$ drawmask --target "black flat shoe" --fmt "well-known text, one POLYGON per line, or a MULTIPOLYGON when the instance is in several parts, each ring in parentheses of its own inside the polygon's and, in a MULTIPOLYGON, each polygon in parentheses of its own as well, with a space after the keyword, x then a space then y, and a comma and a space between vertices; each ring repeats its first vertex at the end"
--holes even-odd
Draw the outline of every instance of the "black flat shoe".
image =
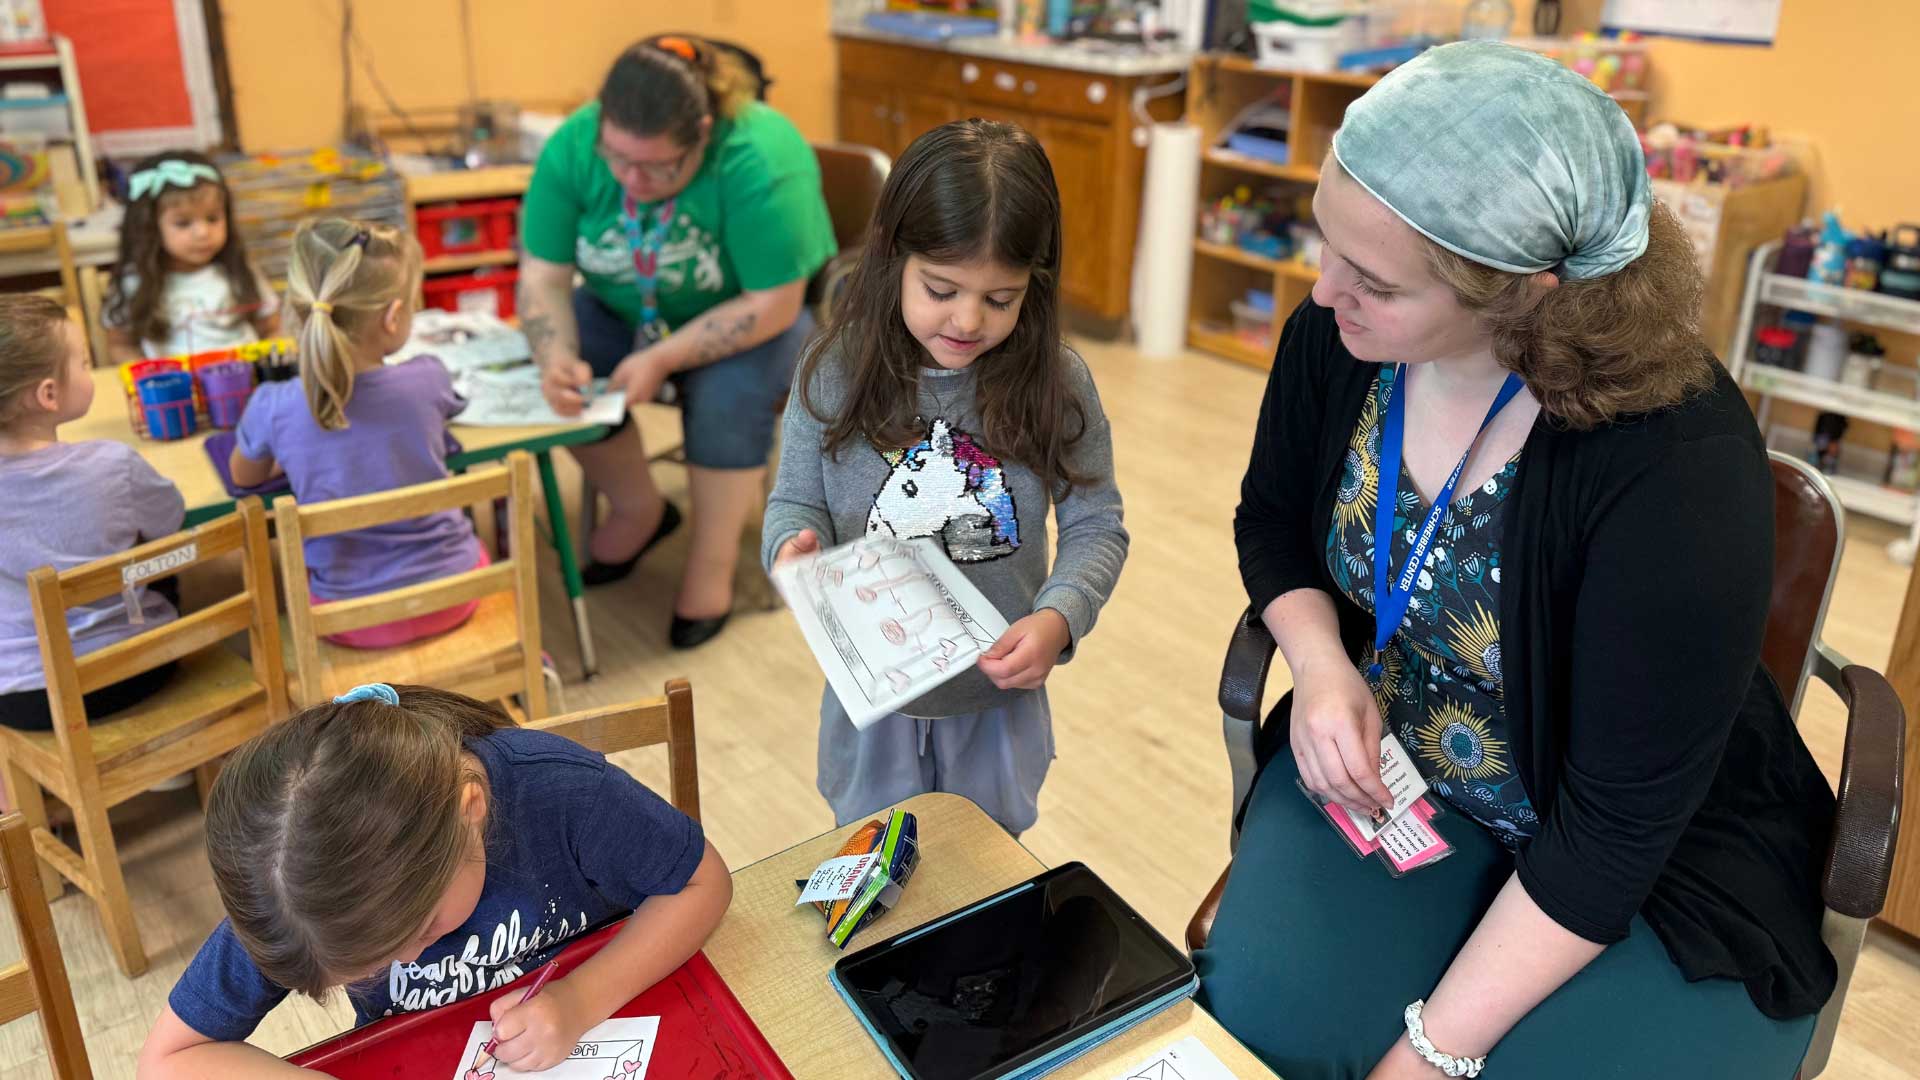
POLYGON ((618 581, 627 577, 644 555, 677 529, 682 521, 681 515, 674 503, 667 499, 664 503, 661 519, 654 533, 630 558, 619 563, 604 563, 594 559, 580 572, 584 586, 593 587, 618 581))
POLYGON ((676 649, 692 649, 709 641, 720 633, 730 618, 729 613, 717 617, 690 619, 674 614, 670 623, 669 638, 671 645, 676 649))

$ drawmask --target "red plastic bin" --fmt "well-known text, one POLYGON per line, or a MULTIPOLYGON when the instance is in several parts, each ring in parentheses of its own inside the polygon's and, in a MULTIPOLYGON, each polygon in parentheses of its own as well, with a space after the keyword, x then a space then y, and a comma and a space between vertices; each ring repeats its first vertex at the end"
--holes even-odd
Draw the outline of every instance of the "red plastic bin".
POLYGON ((503 319, 511 319, 515 313, 515 293, 518 277, 517 268, 504 267, 478 270, 468 273, 427 278, 422 285, 425 305, 455 312, 474 311, 495 315, 503 319))
POLYGON ((473 200, 425 206, 416 211, 417 232, 426 257, 511 249, 515 246, 520 199, 473 200))

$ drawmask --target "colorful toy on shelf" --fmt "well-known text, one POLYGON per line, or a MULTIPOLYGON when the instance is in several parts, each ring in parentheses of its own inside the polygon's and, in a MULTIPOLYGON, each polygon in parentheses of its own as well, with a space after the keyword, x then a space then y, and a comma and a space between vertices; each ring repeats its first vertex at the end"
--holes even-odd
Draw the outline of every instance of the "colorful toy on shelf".
POLYGON ((1270 194, 1255 196, 1249 188, 1243 185, 1204 208, 1201 214, 1200 233, 1203 240, 1219 245, 1236 247, 1268 259, 1284 260, 1294 255, 1295 245, 1292 229, 1296 216, 1291 203, 1270 194))

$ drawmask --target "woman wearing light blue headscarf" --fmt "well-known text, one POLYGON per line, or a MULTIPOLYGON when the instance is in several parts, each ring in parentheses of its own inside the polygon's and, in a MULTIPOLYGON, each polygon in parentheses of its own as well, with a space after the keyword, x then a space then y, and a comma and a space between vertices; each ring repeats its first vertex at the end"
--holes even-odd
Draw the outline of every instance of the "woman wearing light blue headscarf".
POLYGON ((1793 1077, 1836 977, 1819 937, 1821 870, 1834 804, 1759 656, 1771 585, 1772 486, 1763 442, 1743 397, 1698 337, 1700 281, 1684 231, 1651 197, 1637 136, 1616 103, 1553 61, 1504 45, 1472 42, 1433 50, 1387 77, 1349 108, 1313 202, 1327 249, 1314 295, 1289 318, 1278 348, 1235 521, 1244 584, 1292 672, 1294 686, 1259 733, 1261 773, 1241 810, 1243 831, 1208 946, 1197 954, 1206 1006, 1288 1080, 1488 1075, 1565 1080, 1620 1076, 1793 1077), (1331 823, 1396 807, 1387 783, 1426 785, 1425 810, 1405 810, 1382 845, 1403 858, 1396 877, 1385 854, 1358 859, 1331 823), (1388 750, 1408 768, 1381 773, 1388 750))

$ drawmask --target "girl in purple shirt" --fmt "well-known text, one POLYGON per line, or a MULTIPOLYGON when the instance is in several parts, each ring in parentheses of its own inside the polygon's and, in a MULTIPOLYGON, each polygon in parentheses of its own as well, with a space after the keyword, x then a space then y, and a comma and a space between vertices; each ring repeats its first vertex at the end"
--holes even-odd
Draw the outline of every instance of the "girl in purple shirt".
MULTIPOLYGON (((447 478, 448 420, 464 407, 439 360, 426 356, 388 367, 383 360, 407 342, 422 265, 421 249, 412 236, 390 227, 332 218, 303 222, 294 237, 287 301, 298 346, 300 376, 295 381, 263 384, 256 391, 240 423, 230 464, 234 483, 250 487, 283 469, 300 503, 318 503, 447 478)), ((310 593, 318 603, 351 599, 458 573, 490 562, 469 521, 460 511, 444 511, 408 520, 305 541, 310 593)), ((477 604, 468 604, 329 637, 335 643, 360 648, 387 648, 453 629, 468 620, 477 604)))

